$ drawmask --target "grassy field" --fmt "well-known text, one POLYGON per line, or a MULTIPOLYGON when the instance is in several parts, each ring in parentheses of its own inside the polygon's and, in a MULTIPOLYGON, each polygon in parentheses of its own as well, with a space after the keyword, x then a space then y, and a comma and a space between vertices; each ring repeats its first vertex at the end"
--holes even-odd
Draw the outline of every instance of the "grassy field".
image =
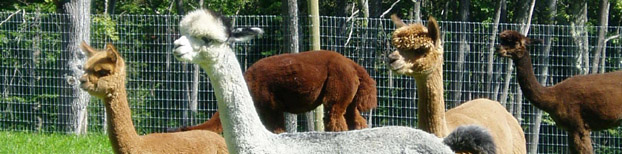
POLYGON ((44 154, 53 153, 61 153, 65 154, 76 153, 113 153, 108 138, 105 134, 91 134, 80 136, 65 134, 36 133, 26 132, 14 132, 0 131, 0 153, 18 153, 22 154, 35 153, 40 153, 44 154))

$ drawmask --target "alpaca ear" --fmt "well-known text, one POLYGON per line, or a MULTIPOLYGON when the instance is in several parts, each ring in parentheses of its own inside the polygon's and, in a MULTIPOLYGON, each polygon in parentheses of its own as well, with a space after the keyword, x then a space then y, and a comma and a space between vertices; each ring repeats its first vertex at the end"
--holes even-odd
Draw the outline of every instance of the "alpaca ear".
POLYGON ((95 53, 98 51, 94 49, 84 41, 82 41, 80 46, 81 48, 81 49, 87 57, 91 57, 95 53))
POLYGON ((116 62, 118 58, 119 54, 114 46, 110 43, 109 42, 106 46, 106 50, 107 56, 111 61, 116 62))
POLYGON ((396 14, 392 14, 391 16, 391 20, 393 21, 396 26, 396 28, 398 28, 402 27, 406 25, 396 14))
POLYGON ((228 40, 230 42, 240 42, 247 41, 258 35, 260 35, 264 32, 261 28, 253 27, 251 28, 238 28, 234 29, 231 33, 231 35, 228 40))
POLYGON ((439 40, 440 38, 440 29, 438 24, 435 18, 431 16, 430 16, 428 20, 428 24, 427 26, 428 30, 428 34, 431 39, 435 42, 439 40))

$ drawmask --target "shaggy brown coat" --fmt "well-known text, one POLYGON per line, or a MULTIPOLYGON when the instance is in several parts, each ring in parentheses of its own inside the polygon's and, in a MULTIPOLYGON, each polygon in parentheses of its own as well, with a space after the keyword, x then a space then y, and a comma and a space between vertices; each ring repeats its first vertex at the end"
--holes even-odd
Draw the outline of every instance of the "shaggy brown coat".
POLYGON ((88 59, 84 65, 85 74, 81 78, 81 87, 92 95, 104 101, 107 113, 108 133, 114 153, 160 153, 164 154, 175 153, 228 153, 224 138, 213 132, 201 130, 173 133, 156 133, 139 136, 136 132, 131 117, 131 113, 127 99, 125 85, 125 62, 112 44, 108 44, 105 51, 101 51, 94 49, 87 44, 83 42, 81 47, 88 57, 88 59))
POLYGON ((516 31, 507 30, 499 34, 501 46, 497 51, 499 55, 511 58, 515 64, 517 69, 517 79, 524 95, 533 105, 546 112, 552 117, 558 127, 568 131, 568 136, 569 146, 571 153, 581 153, 585 154, 593 152, 590 136, 591 131, 594 131, 618 127, 622 121, 622 110, 619 109, 622 105, 622 71, 611 72, 602 74, 579 75, 571 77, 557 84, 547 87, 542 86, 535 77, 529 51, 526 47, 533 41, 516 31))
MULTIPOLYGON (((248 68, 245 74, 245 79, 262 122, 268 130, 278 133, 284 132, 285 128, 283 112, 299 114, 310 111, 322 104, 327 112, 324 121, 327 131, 342 131, 367 128, 367 121, 359 114, 377 107, 377 96, 376 83, 369 75, 366 70, 355 62, 334 51, 319 50, 321 51, 310 51, 292 54, 282 54, 261 59, 248 68)), ((215 113, 211 119, 202 124, 188 127, 182 127, 181 130, 204 129, 222 133, 219 114, 215 113)))
POLYGON ((427 28, 419 24, 406 25, 395 14, 392 19, 398 28, 394 32, 392 38, 392 43, 398 50, 389 55, 390 68, 397 73, 413 76, 417 84, 418 104, 418 124, 419 128, 434 134, 440 137, 445 137, 450 132, 460 126, 469 125, 478 125, 489 129, 497 148, 497 153, 503 154, 508 153, 526 153, 526 143, 523 130, 516 119, 498 102, 486 99, 477 99, 466 102, 455 108, 445 111, 442 67, 443 63, 443 50, 439 27, 435 19, 430 17, 427 28))

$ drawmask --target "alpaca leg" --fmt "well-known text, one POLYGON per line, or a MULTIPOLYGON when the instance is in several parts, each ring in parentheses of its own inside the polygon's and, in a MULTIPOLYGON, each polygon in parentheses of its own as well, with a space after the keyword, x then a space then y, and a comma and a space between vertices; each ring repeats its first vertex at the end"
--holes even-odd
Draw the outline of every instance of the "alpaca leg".
POLYGON ((192 126, 185 126, 174 129, 171 129, 167 131, 169 132, 177 132, 195 130, 206 130, 211 131, 217 133, 222 133, 222 125, 219 116, 219 112, 215 112, 209 120, 201 124, 192 126))
POLYGON ((342 104, 336 103, 337 104, 327 105, 325 107, 325 111, 327 112, 327 116, 324 117, 324 121, 326 129, 326 131, 347 131, 348 127, 346 121, 344 117, 346 107, 343 102, 342 104))
POLYGON ((258 111, 260 118, 262 122, 266 128, 274 133, 282 133, 286 131, 284 121, 284 117, 283 112, 270 109, 258 109, 258 111))
POLYGON ((571 130, 573 131, 568 131, 568 137, 569 147, 570 153, 575 154, 589 154, 593 153, 592 143, 591 140, 590 135, 590 131, 584 130, 571 130))
POLYGON ((358 105, 353 103, 349 105, 347 111, 346 109, 345 118, 348 125, 349 130, 351 130, 367 128, 367 122, 364 117, 362 117, 359 111, 356 106, 358 105))
POLYGON ((324 94, 326 94, 324 103, 325 107, 325 110, 329 116, 325 116, 324 120, 326 128, 326 131, 348 131, 348 126, 344 116, 349 105, 352 104, 353 99, 360 84, 357 77, 354 76, 355 72, 346 68, 338 67, 331 67, 328 72, 333 72, 336 74, 329 75, 326 82, 324 94))

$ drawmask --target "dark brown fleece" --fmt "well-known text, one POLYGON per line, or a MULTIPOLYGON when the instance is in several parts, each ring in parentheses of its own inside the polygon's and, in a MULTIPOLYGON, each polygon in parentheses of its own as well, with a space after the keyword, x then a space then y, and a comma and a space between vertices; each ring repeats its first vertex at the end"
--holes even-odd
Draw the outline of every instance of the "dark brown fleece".
POLYGON ((568 131, 569 146, 571 153, 593 153, 590 136, 590 132, 594 130, 600 130, 614 128, 620 125, 622 117, 622 110, 619 109, 622 105, 622 72, 618 71, 601 74, 580 75, 574 76, 552 86, 546 87, 542 86, 537 80, 534 74, 531 60, 527 46, 532 40, 515 31, 508 30, 500 33, 500 39, 501 45, 498 52, 501 56, 510 57, 514 62, 517 68, 517 79, 522 90, 526 97, 535 106, 549 113, 558 127, 568 131))
MULTIPOLYGON (((282 54, 261 59, 248 68, 244 75, 260 117, 267 129, 277 133, 285 132, 283 112, 296 113, 296 114, 311 111, 323 103, 327 115, 324 120, 326 131, 342 131, 366 128, 368 123, 359 113, 363 111, 369 111, 377 106, 376 89, 376 83, 369 75, 366 70, 355 62, 334 51, 319 50, 321 51, 310 51, 293 54, 282 54)), ((222 132, 222 126, 220 126, 218 112, 211 119, 199 125, 181 128, 181 130, 206 129, 218 132, 222 132)))

